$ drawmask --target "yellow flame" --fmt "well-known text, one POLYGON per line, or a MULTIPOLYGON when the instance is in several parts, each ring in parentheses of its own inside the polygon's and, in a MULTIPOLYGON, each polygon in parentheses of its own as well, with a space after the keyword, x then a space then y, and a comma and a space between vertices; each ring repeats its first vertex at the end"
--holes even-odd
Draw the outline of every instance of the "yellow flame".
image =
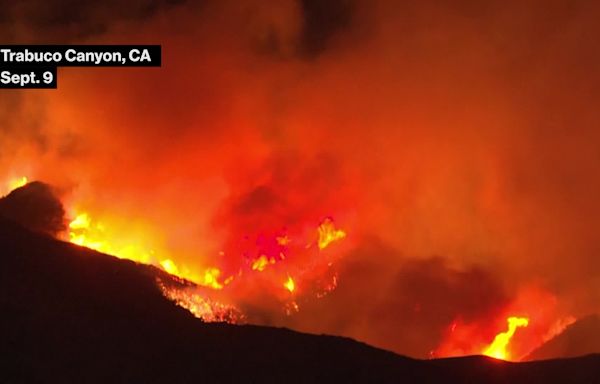
POLYGON ((261 272, 270 264, 274 264, 275 263, 275 259, 271 257, 272 258, 267 258, 267 256, 265 255, 261 255, 260 257, 253 261, 251 266, 252 270, 253 270, 261 272))
POLYGON ((16 189, 17 189, 26 185, 29 181, 27 177, 23 176, 24 177, 14 178, 4 182, 4 186, 0 187, 0 194, 8 194, 16 189))
MULTIPOLYGON (((155 252, 144 245, 140 239, 135 239, 127 241, 118 236, 119 241, 112 241, 117 238, 114 234, 109 232, 104 224, 94 221, 88 213, 84 212, 77 215, 69 224, 69 242, 92 249, 124 259, 126 259, 146 264, 153 264, 161 267, 167 272, 178 277, 186 279, 203 286, 215 289, 222 289, 224 284, 219 281, 221 271, 217 268, 208 268, 199 274, 175 263, 172 259, 168 258, 160 260, 156 257, 155 252)), ((225 281, 231 281, 231 278, 225 281)))
POLYGON ((288 276, 287 280, 285 281, 284 286, 289 292, 293 293, 295 289, 295 283, 292 277, 288 276))
POLYGON ((90 224, 90 219, 88 214, 87 213, 84 213, 77 215, 76 218, 69 223, 69 228, 73 229, 74 230, 81 229, 85 229, 89 228, 90 224))
POLYGON ((205 272, 203 278, 203 279, 199 284, 216 289, 221 289, 223 288, 223 284, 222 284, 218 281, 219 275, 220 277, 221 271, 217 268, 208 268, 205 272))
POLYGON ((336 228, 332 219, 327 218, 319 225, 318 230, 318 236, 319 234, 318 242, 318 246, 320 250, 324 249, 332 243, 336 241, 340 240, 346 237, 346 233, 342 230, 336 228))
POLYGON ((508 330, 498 334, 490 345, 483 351, 483 355, 489 356, 498 359, 507 360, 511 358, 511 357, 507 349, 508 344, 516 331, 517 327, 527 327, 530 319, 522 317, 509 317, 507 320, 508 326, 508 330))
POLYGON ((28 178, 24 176, 16 179, 14 179, 9 181, 8 186, 10 190, 11 191, 24 186, 28 183, 28 178))
POLYGON ((89 214, 85 213, 81 213, 74 218, 69 224, 69 239, 72 243, 89 248, 121 258, 143 263, 150 264, 153 258, 153 251, 146 249, 142 246, 132 242, 121 246, 116 246, 112 244, 106 239, 110 237, 107 233, 105 226, 101 223, 97 223, 92 220, 89 214))
POLYGON ((165 259, 160 262, 160 264, 163 268, 164 270, 170 274, 178 276, 179 270, 176 264, 170 259, 165 259))

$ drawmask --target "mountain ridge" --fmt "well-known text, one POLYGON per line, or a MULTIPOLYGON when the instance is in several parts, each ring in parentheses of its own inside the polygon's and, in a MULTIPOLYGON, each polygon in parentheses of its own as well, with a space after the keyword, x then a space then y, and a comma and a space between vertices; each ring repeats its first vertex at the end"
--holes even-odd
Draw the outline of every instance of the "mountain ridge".
POLYGON ((322 382, 339 381, 362 382, 418 382, 422 383, 457 382, 566 382, 587 382, 600 375, 600 354, 582 358, 517 364, 480 357, 432 360, 418 360, 394 354, 345 337, 305 334, 283 328, 217 323, 204 323, 163 296, 156 283, 156 278, 169 279, 169 275, 156 268, 120 259, 36 233, 5 219, 0 219, 0 330, 0 355, 4 357, 0 382, 118 382, 179 383, 203 381, 232 382, 322 382))

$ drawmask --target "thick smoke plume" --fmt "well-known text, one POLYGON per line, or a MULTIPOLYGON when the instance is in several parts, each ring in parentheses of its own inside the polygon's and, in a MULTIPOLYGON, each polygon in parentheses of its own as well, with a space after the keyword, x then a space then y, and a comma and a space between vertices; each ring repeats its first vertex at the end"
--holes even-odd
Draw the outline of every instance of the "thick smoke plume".
POLYGON ((562 317, 595 312, 600 298, 597 229, 600 224, 600 172, 599 51, 598 5, 588 1, 440 1, 400 2, 380 0, 229 1, 136 2, 136 6, 114 7, 58 1, 60 8, 32 0, 11 5, 0 23, 4 40, 22 43, 162 43, 164 67, 148 69, 60 68, 58 91, 2 92, 0 103, 0 172, 7 178, 25 175, 67 190, 66 208, 85 210, 127 236, 137 232, 152 233, 150 247, 193 269, 217 265, 233 274, 243 264, 244 242, 282 231, 304 233, 328 216, 349 234, 335 250, 337 288, 321 299, 298 301, 300 311, 287 316, 268 293, 258 299, 262 283, 235 287, 233 300, 246 310, 250 321, 346 335, 407 354, 424 357, 443 345, 454 323, 476 330, 488 343, 502 327, 507 310, 536 312, 541 334, 562 317), (545 297, 543 311, 531 297, 545 297), (71 10, 58 16, 57 9, 71 10))

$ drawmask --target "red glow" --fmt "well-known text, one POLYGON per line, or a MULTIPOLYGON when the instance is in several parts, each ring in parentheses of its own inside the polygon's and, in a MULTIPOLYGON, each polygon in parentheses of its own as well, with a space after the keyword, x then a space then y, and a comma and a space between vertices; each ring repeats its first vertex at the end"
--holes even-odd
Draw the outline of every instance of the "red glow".
POLYGON ((524 357, 542 344, 561 332, 574 319, 570 316, 558 316, 556 298, 550 294, 533 286, 521 290, 515 301, 501 310, 495 318, 484 318, 477 322, 468 323, 458 318, 448 326, 444 340, 440 346, 433 352, 433 356, 442 357, 483 354, 499 359, 517 361, 524 357))

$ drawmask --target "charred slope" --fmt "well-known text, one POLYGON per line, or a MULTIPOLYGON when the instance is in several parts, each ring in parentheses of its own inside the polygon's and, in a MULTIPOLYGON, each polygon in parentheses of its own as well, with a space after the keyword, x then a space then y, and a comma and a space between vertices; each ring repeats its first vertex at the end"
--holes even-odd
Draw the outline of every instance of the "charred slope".
POLYGON ((155 283, 156 277, 165 275, 157 269, 118 259, 36 234, 4 220, 0 220, 0 365, 0 382, 155 382, 168 383, 191 382, 383 382, 507 382, 589 382, 600 375, 600 359, 597 355, 581 359, 518 364, 510 364, 478 358, 420 361, 403 357, 344 338, 303 334, 284 329, 220 324, 204 324, 162 296, 155 283))

